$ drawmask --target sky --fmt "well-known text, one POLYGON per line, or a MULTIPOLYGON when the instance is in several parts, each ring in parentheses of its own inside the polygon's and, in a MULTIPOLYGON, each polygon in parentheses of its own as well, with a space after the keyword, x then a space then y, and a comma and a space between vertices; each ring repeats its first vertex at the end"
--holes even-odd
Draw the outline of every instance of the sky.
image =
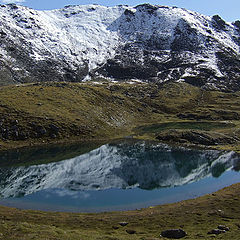
POLYGON ((10 3, 14 3, 23 5, 37 10, 49 10, 53 9, 62 8, 67 5, 76 5, 91 4, 95 3, 101 5, 109 6, 113 6, 122 4, 127 5, 134 6, 139 4, 148 2, 148 3, 161 5, 174 6, 180 7, 195 11, 209 16, 217 14, 221 16, 225 21, 231 22, 240 19, 240 0, 150 0, 146 1, 132 0, 113 0, 109 1, 105 0, 93 0, 95 1, 89 0, 0 0, 2 4, 10 3))

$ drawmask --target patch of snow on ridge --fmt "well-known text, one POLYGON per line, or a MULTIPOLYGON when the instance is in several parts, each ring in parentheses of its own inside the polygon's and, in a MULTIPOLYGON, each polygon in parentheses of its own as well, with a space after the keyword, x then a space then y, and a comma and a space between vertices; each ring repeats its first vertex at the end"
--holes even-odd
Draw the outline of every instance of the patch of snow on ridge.
POLYGON ((111 32, 107 30, 108 25, 118 17, 121 15, 122 11, 118 7, 107 10, 106 7, 94 6, 81 6, 66 9, 40 12, 41 19, 44 19, 45 26, 44 29, 48 31, 49 34, 52 38, 56 37, 55 42, 57 43, 50 47, 59 57, 73 62, 80 61, 84 61, 86 58, 89 62, 89 68, 92 69, 97 67, 99 62, 101 65, 105 60, 113 57, 115 48, 117 47, 118 39, 117 33, 111 32), (90 12, 89 9, 95 9, 90 12))
POLYGON ((15 15, 11 15, 8 8, 1 8, 0 10, 7 15, 7 22, 9 27, 17 30, 20 34, 24 35, 24 39, 30 44, 33 52, 33 56, 37 60, 41 60, 47 56, 64 60, 73 65, 88 60, 90 69, 96 68, 100 64, 104 63, 108 59, 113 57, 114 53, 114 49, 118 46, 119 40, 118 32, 112 32, 107 29, 111 23, 121 16, 125 9, 118 7, 109 8, 107 7, 92 5, 85 6, 75 6, 58 10, 44 11, 37 11, 23 7, 17 6, 18 10, 12 10, 15 15))

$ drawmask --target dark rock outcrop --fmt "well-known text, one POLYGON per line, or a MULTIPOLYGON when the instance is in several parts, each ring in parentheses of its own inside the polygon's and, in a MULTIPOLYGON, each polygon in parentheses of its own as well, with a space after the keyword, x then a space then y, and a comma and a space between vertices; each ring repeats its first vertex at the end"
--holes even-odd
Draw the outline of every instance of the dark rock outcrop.
POLYGON ((130 229, 128 229, 125 231, 129 234, 135 234, 136 232, 137 231, 130 229))
POLYGON ((229 231, 230 229, 230 228, 224 225, 220 225, 219 224, 218 229, 226 231, 229 231))
POLYGON ((174 130, 170 130, 157 135, 156 138, 160 141, 168 142, 181 143, 190 143, 198 145, 206 145, 204 146, 223 144, 232 144, 236 142, 237 141, 235 138, 227 136, 223 134, 217 133, 213 133, 206 131, 200 131, 190 130, 182 131, 174 130))
POLYGON ((171 230, 166 230, 161 232, 161 236, 164 237, 174 239, 179 239, 185 237, 187 235, 185 231, 181 229, 169 229, 171 230))

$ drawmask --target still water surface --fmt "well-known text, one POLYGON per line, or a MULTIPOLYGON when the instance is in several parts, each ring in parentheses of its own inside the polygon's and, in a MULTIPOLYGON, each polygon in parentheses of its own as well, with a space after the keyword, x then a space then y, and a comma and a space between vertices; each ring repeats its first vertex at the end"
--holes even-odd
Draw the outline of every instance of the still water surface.
POLYGON ((240 156, 233 152, 225 152, 209 150, 198 150, 170 147, 166 145, 151 142, 124 140, 107 144, 86 144, 66 146, 58 146, 47 148, 7 152, 0 155, 0 204, 27 209, 32 209, 58 211, 89 212, 134 209, 154 205, 174 202, 203 195, 240 181, 240 156))

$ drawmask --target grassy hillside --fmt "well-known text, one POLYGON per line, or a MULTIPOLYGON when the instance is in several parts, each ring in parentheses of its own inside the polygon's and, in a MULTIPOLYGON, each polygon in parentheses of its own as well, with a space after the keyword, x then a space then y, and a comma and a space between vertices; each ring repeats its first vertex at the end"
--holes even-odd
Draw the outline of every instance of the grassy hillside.
POLYGON ((239 140, 240 136, 240 93, 225 93, 214 91, 208 91, 183 83, 172 83, 161 86, 149 84, 104 83, 100 84, 88 83, 44 83, 15 86, 0 87, 0 150, 25 146, 64 142, 119 138, 131 135, 138 138, 148 138, 175 144, 213 146, 217 148, 240 150, 239 140), (208 141, 196 142, 196 135, 208 141))

